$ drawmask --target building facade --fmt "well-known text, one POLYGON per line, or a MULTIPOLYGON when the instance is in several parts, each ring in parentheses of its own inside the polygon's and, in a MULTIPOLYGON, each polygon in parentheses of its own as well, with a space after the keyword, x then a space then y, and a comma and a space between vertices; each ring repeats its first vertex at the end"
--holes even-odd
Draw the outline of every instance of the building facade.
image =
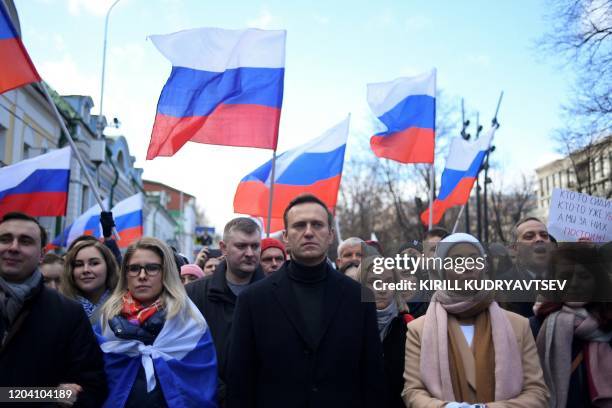
POLYGON ((609 199, 612 197, 612 135, 600 139, 585 149, 579 150, 566 157, 556 160, 536 169, 537 181, 537 194, 538 216, 547 220, 551 196, 554 188, 562 188, 609 199))

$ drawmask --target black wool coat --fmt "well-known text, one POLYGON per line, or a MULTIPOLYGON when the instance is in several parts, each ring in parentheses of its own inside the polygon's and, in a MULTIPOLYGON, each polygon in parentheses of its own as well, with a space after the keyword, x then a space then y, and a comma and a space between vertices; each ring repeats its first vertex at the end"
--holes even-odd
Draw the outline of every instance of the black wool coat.
POLYGON ((362 302, 362 290, 360 284, 327 266, 328 273, 323 304, 322 334, 317 340, 311 340, 306 331, 287 272, 289 263, 285 263, 282 268, 270 276, 246 289, 239 298, 235 312, 227 371, 228 383, 228 408, 300 408, 304 407, 321 408, 345 408, 378 407, 386 400, 381 344, 378 333, 375 307, 373 303, 362 302))
MULTIPOLYGON (((75 383, 80 385, 83 389, 73 407, 100 407, 105 400, 108 392, 102 353, 96 340, 90 323, 81 305, 61 295, 56 291, 45 287, 41 280, 40 285, 34 289, 35 293, 25 304, 14 324, 9 330, 4 342, 0 347, 0 387, 55 387, 63 383, 75 383)), ((27 407, 28 403, 20 403, 19 407, 27 407)), ((53 402, 47 406, 57 406, 53 402)))

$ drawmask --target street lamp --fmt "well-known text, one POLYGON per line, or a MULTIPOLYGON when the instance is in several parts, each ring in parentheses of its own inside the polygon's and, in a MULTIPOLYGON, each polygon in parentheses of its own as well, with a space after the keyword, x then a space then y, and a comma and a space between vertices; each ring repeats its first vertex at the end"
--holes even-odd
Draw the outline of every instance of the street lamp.
POLYGON ((100 102, 100 109, 98 119, 97 127, 98 133, 98 137, 101 138, 102 137, 103 129, 102 119, 103 107, 104 87, 105 81, 105 68, 106 58, 107 40, 108 24, 109 18, 111 11, 120 0, 115 0, 106 13, 105 22, 104 34, 103 53, 101 81, 100 102))

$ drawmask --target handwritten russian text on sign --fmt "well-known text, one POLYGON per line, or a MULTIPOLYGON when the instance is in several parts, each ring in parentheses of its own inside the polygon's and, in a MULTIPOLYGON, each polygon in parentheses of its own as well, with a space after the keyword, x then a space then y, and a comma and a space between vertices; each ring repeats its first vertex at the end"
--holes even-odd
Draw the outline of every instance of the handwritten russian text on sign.
POLYGON ((555 188, 552 194, 548 223, 548 232, 559 241, 576 241, 583 237, 595 242, 607 242, 612 240, 612 201, 601 197, 597 197, 568 190, 555 188))

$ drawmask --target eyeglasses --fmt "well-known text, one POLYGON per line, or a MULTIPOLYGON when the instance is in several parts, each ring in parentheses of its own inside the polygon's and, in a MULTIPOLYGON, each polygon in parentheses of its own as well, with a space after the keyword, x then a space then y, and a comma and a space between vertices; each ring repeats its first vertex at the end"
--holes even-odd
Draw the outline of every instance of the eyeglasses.
POLYGON ((142 269, 146 270, 145 271, 146 275, 151 276, 156 276, 161 272, 162 268, 162 264, 153 263, 144 265, 136 264, 132 264, 127 266, 127 275, 131 277, 135 277, 139 276, 142 269))

